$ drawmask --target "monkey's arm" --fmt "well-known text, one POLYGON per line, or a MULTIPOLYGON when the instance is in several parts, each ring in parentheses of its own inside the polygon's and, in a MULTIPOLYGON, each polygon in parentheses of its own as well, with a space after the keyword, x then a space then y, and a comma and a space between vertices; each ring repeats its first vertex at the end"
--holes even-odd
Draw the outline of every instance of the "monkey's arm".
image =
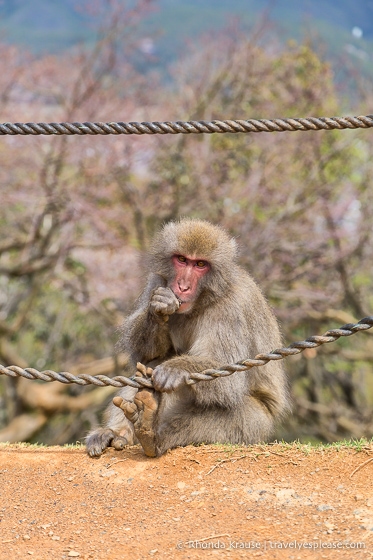
POLYGON ((158 391, 163 392, 169 392, 188 389, 196 403, 202 406, 220 406, 223 408, 230 408, 235 406, 244 399, 246 384, 243 373, 236 373, 228 377, 214 379, 210 381, 198 381, 197 383, 189 385, 192 373, 199 372, 209 369, 217 369, 225 362, 198 356, 184 355, 180 355, 167 360, 159 365, 154 369, 152 379, 154 388, 158 391))
MULTIPOLYGON (((193 341, 186 353, 167 360, 155 368, 153 375, 153 384, 158 391, 168 392, 180 389, 186 385, 192 373, 210 369, 218 369, 227 364, 234 363, 248 357, 253 357, 260 352, 268 351, 281 345, 277 325, 260 292, 253 283, 244 276, 239 279, 236 290, 216 305, 204 310, 204 314, 199 316, 190 330, 193 332, 193 341)), ((281 388, 284 384, 283 378, 282 365, 273 363, 261 368, 255 368, 247 372, 237 372, 229 376, 217 378, 210 381, 201 381, 187 388, 197 404, 208 407, 213 406, 232 408, 243 402, 245 395, 252 394, 258 395, 258 400, 263 400, 262 396, 268 395, 267 402, 272 394, 279 400, 283 400, 281 388)))
POLYGON ((205 358, 187 355, 182 355, 171 358, 159 365, 154 369, 152 377, 154 387, 157 391, 166 392, 171 392, 180 389, 182 386, 187 384, 190 379, 190 374, 203 371, 203 370, 218 367, 218 363, 212 360, 205 358))
POLYGON ((121 349, 130 354, 134 362, 139 362, 148 363, 153 360, 162 359, 169 353, 172 347, 168 323, 168 317, 176 311, 179 306, 179 302, 176 297, 170 289, 164 286, 164 281, 158 275, 152 275, 143 293, 138 300, 137 307, 133 313, 127 318, 122 327, 122 335, 120 343, 121 349))

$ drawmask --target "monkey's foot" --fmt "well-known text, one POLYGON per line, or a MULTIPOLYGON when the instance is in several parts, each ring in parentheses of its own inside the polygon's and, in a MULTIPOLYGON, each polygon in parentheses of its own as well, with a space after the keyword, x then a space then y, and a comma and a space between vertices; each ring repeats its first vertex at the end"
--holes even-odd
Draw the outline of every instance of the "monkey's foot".
POLYGON ((112 402, 123 411, 127 419, 131 421, 134 427, 135 434, 142 446, 146 455, 153 458, 157 455, 156 451, 155 434, 153 426, 158 408, 158 395, 155 391, 147 389, 143 389, 138 391, 133 402, 124 400, 120 397, 115 397, 112 402))
POLYGON ((88 434, 86 441, 86 446, 88 454, 92 457, 99 457, 107 447, 112 446, 117 450, 121 450, 130 443, 129 438, 115 434, 115 432, 109 428, 100 428, 88 434))

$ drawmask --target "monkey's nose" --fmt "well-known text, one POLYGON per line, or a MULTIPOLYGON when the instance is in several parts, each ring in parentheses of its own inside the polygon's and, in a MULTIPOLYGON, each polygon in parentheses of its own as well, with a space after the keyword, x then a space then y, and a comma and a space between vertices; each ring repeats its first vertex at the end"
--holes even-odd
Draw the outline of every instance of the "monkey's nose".
POLYGON ((181 292, 186 292, 190 290, 190 286, 188 285, 182 285, 179 283, 178 285, 181 292))

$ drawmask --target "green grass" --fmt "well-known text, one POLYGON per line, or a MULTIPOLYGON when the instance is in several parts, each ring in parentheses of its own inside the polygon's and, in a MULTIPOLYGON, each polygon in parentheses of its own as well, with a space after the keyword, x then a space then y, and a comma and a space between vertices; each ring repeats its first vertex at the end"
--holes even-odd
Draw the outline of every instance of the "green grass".
MULTIPOLYGON (((343 440, 331 443, 314 442, 302 443, 300 441, 286 442, 261 443, 247 446, 230 444, 222 444, 218 443, 205 446, 205 444, 197 444, 192 447, 203 449, 206 447, 212 448, 218 452, 232 454, 236 452, 250 452, 256 454, 266 454, 270 455, 274 448, 278 454, 287 451, 300 451, 307 455, 313 452, 320 452, 353 450, 357 452, 365 451, 368 447, 373 446, 373 439, 361 438, 357 439, 343 440)), ((24 448, 37 449, 49 449, 56 448, 78 450, 84 449, 85 445, 79 441, 64 445, 62 446, 47 446, 41 443, 32 443, 24 442, 14 443, 0 442, 0 449, 6 447, 26 449, 24 448)))
POLYGON ((227 444, 213 444, 209 446, 226 453, 243 452, 245 451, 259 454, 267 451, 269 455, 275 446, 277 453, 294 450, 300 451, 307 455, 314 451, 319 452, 350 450, 358 452, 364 451, 369 446, 373 446, 373 438, 370 439, 364 438, 357 439, 343 440, 331 443, 317 442, 299 442, 301 441, 287 442, 283 441, 270 443, 256 444, 251 446, 247 446, 227 444))
POLYGON ((13 443, 5 442, 0 442, 0 448, 29 449, 51 449, 55 448, 68 449, 77 450, 84 449, 85 445, 78 441, 78 442, 74 443, 66 444, 62 446, 48 446, 42 443, 36 442, 38 443, 20 442, 13 443))
MULTIPOLYGON (((363 451, 368 446, 373 445, 373 438, 370 439, 364 438, 358 439, 347 439, 331 443, 317 442, 302 442, 298 441, 292 442, 279 442, 277 445, 283 446, 284 450, 295 449, 307 454, 313 451, 329 451, 354 450, 358 452, 363 451)), ((272 444, 267 444, 269 448, 272 444)))

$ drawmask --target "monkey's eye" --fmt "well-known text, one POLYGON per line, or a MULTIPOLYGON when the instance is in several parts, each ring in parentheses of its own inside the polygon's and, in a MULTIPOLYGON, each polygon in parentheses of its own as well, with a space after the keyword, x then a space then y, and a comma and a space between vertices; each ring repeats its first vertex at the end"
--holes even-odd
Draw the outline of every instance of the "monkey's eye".
POLYGON ((177 258, 178 261, 182 263, 185 263, 187 259, 185 259, 187 258, 181 255, 178 255, 177 258))
POLYGON ((206 261, 197 261, 196 266, 199 268, 203 268, 207 265, 206 261))

